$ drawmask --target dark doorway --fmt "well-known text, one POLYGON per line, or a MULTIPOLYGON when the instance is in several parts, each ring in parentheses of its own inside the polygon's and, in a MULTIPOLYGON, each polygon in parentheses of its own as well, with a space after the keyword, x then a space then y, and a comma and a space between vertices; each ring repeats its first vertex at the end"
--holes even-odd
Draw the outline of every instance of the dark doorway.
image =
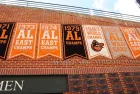
POLYGON ((2 84, 2 89, 0 90, 0 94, 63 94, 63 92, 68 92, 68 79, 67 75, 40 75, 34 76, 36 75, 29 76, 25 76, 21 75, 23 76, 0 76, 0 88, 2 84), (8 84, 8 88, 7 86, 8 84))

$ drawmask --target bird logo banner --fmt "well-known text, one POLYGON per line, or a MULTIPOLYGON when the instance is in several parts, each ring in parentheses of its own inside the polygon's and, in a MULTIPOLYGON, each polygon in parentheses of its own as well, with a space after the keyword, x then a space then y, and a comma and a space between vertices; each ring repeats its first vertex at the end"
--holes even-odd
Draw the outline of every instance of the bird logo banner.
POLYGON ((105 40, 101 27, 96 25, 83 25, 83 29, 85 40, 88 53, 89 60, 90 59, 91 59, 97 56, 103 56, 109 58, 111 58, 111 55, 110 54, 105 40))

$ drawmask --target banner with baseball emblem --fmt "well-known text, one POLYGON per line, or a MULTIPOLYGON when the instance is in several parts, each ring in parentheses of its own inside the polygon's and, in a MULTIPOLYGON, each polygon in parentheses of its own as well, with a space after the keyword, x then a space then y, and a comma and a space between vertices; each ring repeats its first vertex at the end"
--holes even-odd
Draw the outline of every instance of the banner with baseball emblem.
POLYGON ((114 59, 115 59, 120 56, 122 55, 127 56, 131 58, 132 58, 132 55, 130 51, 124 38, 121 32, 119 27, 107 26, 102 26, 102 29, 104 33, 109 47, 112 55, 114 59))
POLYGON ((89 59, 93 58, 97 56, 103 56, 109 58, 111 58, 111 55, 110 54, 105 40, 101 27, 96 25, 83 25, 83 29, 86 43, 86 45, 88 53, 89 59))
POLYGON ((62 53, 61 49, 62 49, 61 45, 62 45, 61 39, 60 24, 49 24, 41 23, 40 25, 39 36, 38 51, 37 58, 43 57, 49 55, 56 56, 54 57, 62 58, 62 53))
POLYGON ((78 56, 83 58, 87 58, 86 50, 83 36, 82 29, 81 25, 75 24, 64 24, 62 28, 63 28, 63 45, 64 59, 66 59, 73 56, 78 56))
POLYGON ((9 23, 11 22, 7 23, 9 22, 3 22, 5 23, 0 23, 0 58, 2 59, 6 59, 8 49, 10 40, 11 40, 11 35, 12 37, 13 30, 15 23, 9 23))
POLYGON ((140 56, 140 36, 136 30, 135 28, 127 27, 120 27, 125 38, 127 42, 127 44, 128 44, 131 51, 135 59, 136 58, 140 56))
POLYGON ((35 23, 17 23, 16 28, 14 34, 14 36, 12 42, 11 50, 10 51, 9 58, 15 57, 16 56, 23 55, 27 56, 31 58, 35 58, 35 48, 36 42, 37 28, 37 24, 35 23))

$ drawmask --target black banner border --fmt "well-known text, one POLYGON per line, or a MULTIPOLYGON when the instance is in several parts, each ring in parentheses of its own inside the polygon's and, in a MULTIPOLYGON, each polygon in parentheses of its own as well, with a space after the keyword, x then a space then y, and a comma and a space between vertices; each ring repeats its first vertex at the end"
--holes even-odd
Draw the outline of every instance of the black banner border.
POLYGON ((63 56, 64 60, 72 57, 76 56, 86 59, 88 59, 87 51, 86 48, 85 41, 83 33, 83 29, 81 24, 63 24, 61 25, 62 29, 62 34, 63 38, 62 36, 63 40, 62 38, 63 43, 63 56), (64 32, 63 34, 64 30, 63 26, 64 26, 65 25, 78 25, 80 28, 81 32, 81 36, 83 40, 83 44, 84 48, 85 52, 84 50, 86 57, 82 56, 83 55, 76 54, 76 53, 70 56, 66 57, 65 53, 65 49, 64 48, 65 48, 64 39, 64 32))
POLYGON ((7 57, 8 51, 7 51, 10 45, 9 45, 11 41, 12 36, 15 26, 16 22, 0 22, 1 23, 9 23, 13 24, 10 34, 9 38, 6 49, 4 56, 5 57, 0 56, 1 59, 6 59, 7 57))

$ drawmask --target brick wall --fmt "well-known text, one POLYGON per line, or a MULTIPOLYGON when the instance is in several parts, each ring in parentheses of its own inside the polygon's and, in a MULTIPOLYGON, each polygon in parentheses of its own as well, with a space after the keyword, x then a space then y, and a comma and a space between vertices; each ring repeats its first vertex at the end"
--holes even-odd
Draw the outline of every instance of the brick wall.
MULTIPOLYGON (((76 56, 72 58, 70 58, 66 60, 61 60, 55 57, 51 56, 49 56, 36 60, 31 59, 25 56, 20 56, 6 60, 0 60, 0 74, 3 75, 26 75, 37 74, 35 75, 44 74, 78 74, 95 73, 116 72, 135 72, 140 71, 140 57, 133 59, 123 56, 121 56, 114 60, 113 59, 109 59, 105 57, 101 56, 99 56, 90 60, 83 59, 79 57, 76 56)), ((72 13, 55 11, 50 10, 46 10, 34 8, 29 8, 12 6, 0 5, 0 22, 10 22, 39 23, 63 24, 86 24, 90 25, 111 26, 125 26, 136 27, 140 27, 140 23, 124 21, 113 19, 106 18, 94 16, 85 15, 72 13)), ((36 49, 37 51, 37 47, 36 45, 36 49)))
POLYGON ((93 74, 83 74, 79 75, 81 74, 74 75, 76 74, 71 75, 70 74, 68 78, 69 90, 72 93, 64 93, 67 94, 140 94, 140 72, 123 72, 119 73, 113 72, 115 73, 101 73, 95 74, 97 73, 93 74))

